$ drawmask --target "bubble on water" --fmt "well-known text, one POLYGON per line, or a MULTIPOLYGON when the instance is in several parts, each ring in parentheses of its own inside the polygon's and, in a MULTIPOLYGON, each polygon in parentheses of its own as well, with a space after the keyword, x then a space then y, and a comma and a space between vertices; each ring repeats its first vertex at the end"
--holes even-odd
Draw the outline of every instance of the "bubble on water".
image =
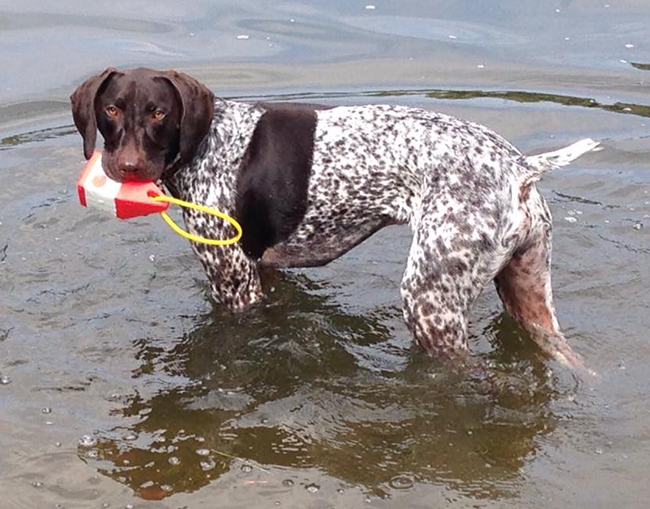
POLYGON ((318 492, 320 488, 321 487, 313 483, 306 486, 305 487, 305 488, 308 492, 313 494, 318 492))
POLYGON ((165 484, 164 484, 160 486, 161 489, 166 492, 171 492, 173 491, 173 487, 169 485, 165 484))
POLYGON ((148 481, 146 481, 140 485, 140 488, 148 488, 154 486, 154 482, 150 480, 148 481))
POLYGON ((290 479, 286 479, 282 481, 282 485, 286 487, 291 487, 294 485, 294 481, 290 479))
POLYGON ((125 507, 125 509, 133 509, 134 505, 133 507, 133 504, 127 504, 125 507))
POLYGON ((200 462, 200 465, 203 471, 207 471, 211 470, 215 468, 216 464, 213 460, 207 460, 209 461, 204 461, 200 462))
POLYGON ((96 445, 97 445, 97 439, 94 437, 90 435, 85 435, 80 438, 78 442, 80 446, 85 447, 92 447, 96 445))
POLYGON ((108 502, 104 502, 106 503, 103 503, 101 507, 103 508, 101 509, 105 509, 110 507, 110 504, 108 502))
POLYGON ((11 383, 11 378, 8 376, 4 375, 0 377, 0 384, 3 385, 7 385, 11 383))
POLYGON ((564 220, 570 223, 575 223, 577 222, 577 218, 570 216, 568 216, 564 218, 564 220))
POLYGON ((43 409, 42 407, 42 413, 45 414, 50 414, 52 411, 52 409, 48 407, 44 407, 43 409))
POLYGON ((197 452, 196 453, 201 456, 208 456, 210 452, 208 449, 199 449, 195 451, 197 452))
POLYGON ((342 488, 338 488, 340 489, 337 489, 337 493, 342 494, 346 491, 342 488))
POLYGON ((42 487, 43 485, 43 483, 39 481, 35 481, 31 483, 33 487, 38 488, 42 487))
POLYGON ((409 477, 405 475, 397 475, 390 480, 389 483, 390 486, 395 489, 408 489, 412 488, 414 484, 413 480, 409 477))
POLYGON ((280 506, 281 504, 281 502, 279 501, 275 501, 274 504, 276 506, 280 506))
POLYGON ((241 471, 245 473, 248 473, 252 472, 253 468, 251 465, 246 464, 241 467, 241 471))
POLYGON ((60 442, 55 442, 55 446, 57 447, 61 447, 62 443, 60 442))
POLYGON ((137 439, 137 435, 133 434, 130 434, 124 437, 124 439, 128 441, 133 441, 137 439))
POLYGON ((236 38, 239 40, 247 40, 251 37, 248 35, 238 35, 236 38))
POLYGON ((625 47, 629 49, 632 48, 634 48, 634 44, 628 43, 629 44, 625 44, 625 47))
POLYGON ((376 8, 376 6, 374 5, 366 5, 365 8, 367 10, 375 10, 376 8))
POLYGON ((199 436, 195 437, 195 439, 196 441, 201 443, 205 442, 205 438, 200 436, 199 436))
POLYGON ((175 466, 180 465, 181 462, 179 458, 175 457, 170 457, 168 461, 170 464, 175 466))

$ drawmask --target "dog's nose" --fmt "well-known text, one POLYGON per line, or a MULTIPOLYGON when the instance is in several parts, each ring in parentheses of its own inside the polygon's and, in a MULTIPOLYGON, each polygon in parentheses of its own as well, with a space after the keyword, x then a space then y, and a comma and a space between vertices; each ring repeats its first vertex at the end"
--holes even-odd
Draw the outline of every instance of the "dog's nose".
POLYGON ((143 171, 145 165, 144 160, 138 152, 134 150, 125 150, 120 155, 117 162, 118 168, 125 176, 136 176, 143 171))

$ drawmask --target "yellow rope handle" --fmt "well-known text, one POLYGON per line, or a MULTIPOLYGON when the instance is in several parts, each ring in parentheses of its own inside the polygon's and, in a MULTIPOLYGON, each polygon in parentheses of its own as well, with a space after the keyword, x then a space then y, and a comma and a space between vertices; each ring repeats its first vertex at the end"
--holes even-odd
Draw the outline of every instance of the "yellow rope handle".
POLYGON ((159 213, 173 231, 185 238, 198 243, 202 243, 210 245, 229 245, 238 242, 242 236, 242 230, 241 226, 235 219, 228 215, 215 209, 202 205, 191 203, 162 194, 160 195, 151 196, 152 200, 158 202, 166 202, 195 210, 216 216, 230 223, 237 230, 237 234, 233 237, 229 239, 209 239, 192 234, 183 230, 164 212, 159 213))

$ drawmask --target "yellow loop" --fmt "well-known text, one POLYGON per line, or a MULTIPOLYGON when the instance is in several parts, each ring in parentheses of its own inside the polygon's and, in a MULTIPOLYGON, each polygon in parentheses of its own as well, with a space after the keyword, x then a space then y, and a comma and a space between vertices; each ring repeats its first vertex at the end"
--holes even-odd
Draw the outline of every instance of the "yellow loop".
POLYGON ((215 209, 205 206, 184 201, 165 195, 150 196, 153 201, 160 202, 162 201, 188 208, 216 216, 230 223, 237 231, 237 235, 229 239, 208 239, 190 233, 183 230, 164 212, 160 213, 164 220, 172 229, 176 233, 192 241, 212 245, 229 245, 238 242, 242 236, 242 229, 240 225, 235 219, 228 215, 215 209))

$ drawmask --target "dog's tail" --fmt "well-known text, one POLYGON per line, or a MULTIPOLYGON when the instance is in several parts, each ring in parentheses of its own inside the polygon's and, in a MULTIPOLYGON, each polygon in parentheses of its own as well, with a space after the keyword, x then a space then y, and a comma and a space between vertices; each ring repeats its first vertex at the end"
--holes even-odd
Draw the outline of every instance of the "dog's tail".
POLYGON ((523 156, 528 170, 526 177, 526 183, 531 183, 537 181, 541 178, 542 174, 550 170, 567 165, 577 158, 599 146, 599 142, 586 138, 564 148, 554 151, 532 156, 523 156))

